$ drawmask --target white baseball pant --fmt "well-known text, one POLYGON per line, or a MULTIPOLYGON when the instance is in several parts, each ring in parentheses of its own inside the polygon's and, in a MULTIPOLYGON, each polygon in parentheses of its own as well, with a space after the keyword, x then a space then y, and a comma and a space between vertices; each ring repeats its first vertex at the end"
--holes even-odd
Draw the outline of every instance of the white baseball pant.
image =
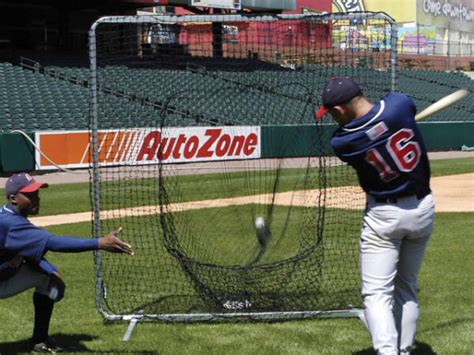
POLYGON ((31 288, 35 288, 35 291, 40 294, 49 295, 49 291, 48 287, 50 278, 46 274, 41 272, 27 263, 26 263, 21 266, 19 271, 15 275, 8 279, 0 282, 0 299, 10 297, 27 290, 31 288))
POLYGON ((360 243, 360 265, 362 281, 362 295, 365 308, 365 315, 374 348, 380 354, 388 354, 409 353, 414 343, 417 323, 419 315, 417 292, 417 286, 418 276, 426 246, 433 229, 434 215, 434 203, 432 195, 428 195, 419 200, 414 196, 399 198, 396 203, 377 203, 373 197, 367 195, 367 208, 365 212, 360 243))

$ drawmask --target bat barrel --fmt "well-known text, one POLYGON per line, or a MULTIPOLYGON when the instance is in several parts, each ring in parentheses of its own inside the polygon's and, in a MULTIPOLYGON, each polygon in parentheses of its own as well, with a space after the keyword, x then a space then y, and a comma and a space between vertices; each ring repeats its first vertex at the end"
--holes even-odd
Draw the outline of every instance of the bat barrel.
POLYGON ((415 116, 415 120, 419 121, 450 106, 467 96, 469 94, 469 90, 465 89, 461 89, 442 98, 426 108, 415 116))

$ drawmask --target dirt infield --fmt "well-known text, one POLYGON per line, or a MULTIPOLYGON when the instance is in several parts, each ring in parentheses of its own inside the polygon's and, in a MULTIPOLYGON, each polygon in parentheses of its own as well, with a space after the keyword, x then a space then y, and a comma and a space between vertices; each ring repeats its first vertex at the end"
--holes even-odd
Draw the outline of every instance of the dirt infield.
MULTIPOLYGON (((474 212, 474 173, 456 175, 431 178, 431 184, 435 198, 437 212, 474 212)), ((250 196, 212 200, 197 201, 172 204, 167 206, 166 211, 170 212, 197 209, 221 207, 236 205, 242 205, 254 203, 271 203, 273 196, 267 193, 266 195, 250 196)), ((362 209, 365 203, 365 198, 361 188, 354 186, 344 186, 346 187, 331 188, 327 190, 325 205, 329 207, 339 208, 362 209), (347 206, 347 201, 352 201, 351 205, 347 206), (345 194, 348 198, 341 198, 345 194), (338 196, 337 200, 331 197, 338 196)), ((277 194, 274 203, 278 205, 289 205, 309 207, 316 206, 320 196, 320 192, 315 190, 307 191, 294 191, 277 194)), ((31 218, 31 222, 39 226, 48 226, 91 221, 91 212, 78 213, 31 218)), ((145 216, 159 213, 158 206, 142 206, 119 210, 121 216, 145 216)), ((117 218, 117 210, 102 211, 101 219, 117 218)))
MULTIPOLYGON (((72 173, 66 172, 49 172, 45 173, 37 172, 34 179, 39 182, 46 182, 50 184, 62 184, 86 182, 90 181, 90 175, 87 169, 76 170, 72 173)), ((205 163, 192 163, 184 165, 180 165, 179 169, 174 167, 175 172, 182 175, 191 174, 195 174, 197 170, 200 173, 218 173, 222 172, 222 162, 207 162, 205 163)), ((446 151, 444 152, 430 152, 428 155, 430 160, 465 158, 474 157, 474 151, 446 151)), ((307 162, 307 158, 292 158, 284 160, 282 168, 299 168, 304 167, 307 162)), ((133 171, 137 171, 137 177, 141 178, 145 172, 148 176, 148 173, 157 168, 153 166, 142 166, 138 167, 134 166, 127 171, 127 175, 130 179, 134 176, 133 171)), ((227 171, 242 171, 242 167, 240 163, 230 161, 225 163, 227 171)), ((4 187, 7 177, 0 177, 0 185, 4 187)), ((245 163, 244 169, 252 166, 252 162, 250 161, 245 163)), ((123 167, 118 168, 107 168, 112 171, 111 175, 113 175, 113 169, 123 169, 123 167)))
POLYGON ((436 205, 436 212, 474 212, 474 173, 469 173, 467 174, 454 175, 450 176, 436 177, 431 179, 431 186, 434 194, 436 205))

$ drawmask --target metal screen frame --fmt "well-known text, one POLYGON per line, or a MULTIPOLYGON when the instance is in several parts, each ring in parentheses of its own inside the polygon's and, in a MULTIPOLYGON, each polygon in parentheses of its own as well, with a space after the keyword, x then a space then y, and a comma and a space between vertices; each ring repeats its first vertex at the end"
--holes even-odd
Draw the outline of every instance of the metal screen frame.
MULTIPOLYGON (((361 19, 366 20, 372 19, 387 21, 391 28, 391 46, 390 50, 391 70, 391 91, 395 90, 397 86, 397 29, 395 20, 385 13, 359 12, 355 13, 333 13, 320 15, 306 14, 261 15, 257 16, 227 15, 196 15, 174 16, 159 15, 153 16, 112 16, 100 18, 91 27, 89 31, 90 85, 90 115, 92 160, 91 187, 92 185, 91 197, 93 205, 93 236, 98 239, 102 234, 100 215, 100 188, 98 126, 98 97, 96 31, 100 24, 142 24, 147 23, 162 24, 196 22, 259 22, 268 21, 318 19, 320 21, 331 21, 361 19)), ((109 314, 104 309, 102 299, 103 291, 102 287, 101 262, 100 252, 95 252, 96 285, 96 305, 99 312, 106 320, 111 321, 123 320, 131 321, 129 330, 126 332, 130 335, 137 320, 180 322, 206 321, 242 318, 265 321, 319 318, 348 317, 363 317, 362 310, 357 308, 344 310, 330 311, 265 312, 241 313, 211 313, 189 314, 109 314)))

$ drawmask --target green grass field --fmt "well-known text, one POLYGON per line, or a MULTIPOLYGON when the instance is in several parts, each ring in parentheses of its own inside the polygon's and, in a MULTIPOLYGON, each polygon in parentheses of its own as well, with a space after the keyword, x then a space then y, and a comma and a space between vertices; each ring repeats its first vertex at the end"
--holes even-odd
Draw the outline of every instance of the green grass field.
MULTIPOLYGON (((93 259, 91 253, 71 254, 50 253, 47 258, 58 266, 65 278, 68 286, 66 298, 57 305, 52 319, 51 334, 61 343, 73 347, 79 352, 100 353, 178 354, 371 354, 370 340, 367 331, 358 319, 322 319, 269 323, 242 322, 205 324, 139 323, 129 343, 120 341, 128 325, 124 322, 105 324, 95 308, 95 292, 93 259)), ((474 347, 474 260, 474 213, 437 213, 435 231, 427 251, 420 278, 420 293, 421 313, 415 354, 472 354, 474 347)), ((32 290, 14 297, 0 301, 0 350, 1 354, 11 354, 27 351, 33 323, 32 290)), ((42 193, 43 215, 90 210, 87 184, 54 185, 42 193)), ((432 162, 433 176, 474 172, 474 158, 452 160, 438 160, 432 162)), ((81 223, 47 228, 54 234, 89 236, 91 229, 90 223, 81 223)))

